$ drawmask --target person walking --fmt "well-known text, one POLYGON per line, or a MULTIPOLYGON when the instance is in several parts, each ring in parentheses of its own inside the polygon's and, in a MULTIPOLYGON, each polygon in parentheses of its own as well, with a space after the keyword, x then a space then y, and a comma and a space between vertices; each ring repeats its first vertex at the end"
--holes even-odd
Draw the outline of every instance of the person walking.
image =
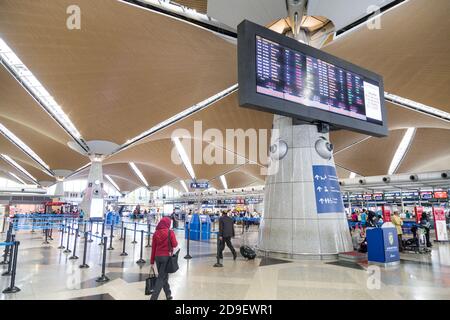
POLYGON ((231 242, 231 238, 235 236, 234 226, 234 222, 232 218, 228 216, 226 211, 223 211, 222 215, 219 219, 219 230, 218 234, 219 240, 219 259, 223 259, 223 251, 225 248, 225 243, 231 251, 233 255, 233 259, 236 260, 237 256, 236 252, 231 242))
POLYGON ((402 233, 402 228, 403 222, 400 216, 398 211, 395 211, 393 216, 392 218, 392 222, 395 226, 397 231, 398 239, 399 252, 403 252, 402 233))
POLYGON ((150 300, 157 300, 162 289, 164 289, 167 301, 173 299, 168 281, 169 275, 166 271, 167 262, 169 261, 169 257, 173 254, 174 249, 178 246, 178 243, 174 231, 170 230, 171 220, 169 217, 163 217, 157 226, 153 236, 151 257, 150 261, 151 267, 154 271, 154 265, 156 261, 157 271, 158 269, 158 275, 154 290, 151 296, 150 300))

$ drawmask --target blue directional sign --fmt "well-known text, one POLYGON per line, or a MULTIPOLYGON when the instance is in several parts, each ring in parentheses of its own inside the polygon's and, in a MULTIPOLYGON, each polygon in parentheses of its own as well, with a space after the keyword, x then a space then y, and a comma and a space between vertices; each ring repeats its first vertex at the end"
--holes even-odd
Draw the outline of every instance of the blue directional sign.
POLYGON ((336 169, 332 166, 322 165, 313 165, 313 173, 317 212, 318 214, 327 213, 335 213, 344 212, 344 209, 342 197, 340 190, 339 181, 336 173, 336 169))
POLYGON ((207 182, 194 182, 190 184, 190 187, 193 189, 208 189, 209 187, 209 183, 207 182))

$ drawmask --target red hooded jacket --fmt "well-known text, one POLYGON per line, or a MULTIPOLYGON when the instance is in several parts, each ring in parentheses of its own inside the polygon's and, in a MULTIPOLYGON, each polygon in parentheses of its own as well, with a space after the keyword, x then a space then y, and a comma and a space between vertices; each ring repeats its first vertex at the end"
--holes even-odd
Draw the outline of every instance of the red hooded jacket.
MULTIPOLYGON (((153 236, 152 247, 151 259, 150 263, 154 265, 155 257, 158 256, 170 256, 169 248, 168 237, 171 221, 169 217, 164 217, 158 224, 155 232, 153 236)), ((170 230, 170 238, 172 249, 178 246, 178 242, 177 241, 173 230, 170 230)))

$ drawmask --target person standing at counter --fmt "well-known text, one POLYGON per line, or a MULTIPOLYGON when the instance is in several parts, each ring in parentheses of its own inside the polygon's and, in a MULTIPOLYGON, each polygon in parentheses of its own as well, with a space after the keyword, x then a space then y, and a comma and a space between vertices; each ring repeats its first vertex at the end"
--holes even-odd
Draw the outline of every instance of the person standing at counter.
POLYGON ((399 246, 399 251, 402 252, 403 252, 402 235, 402 228, 403 222, 400 216, 398 211, 395 211, 393 216, 392 218, 392 222, 395 226, 397 231, 399 246))

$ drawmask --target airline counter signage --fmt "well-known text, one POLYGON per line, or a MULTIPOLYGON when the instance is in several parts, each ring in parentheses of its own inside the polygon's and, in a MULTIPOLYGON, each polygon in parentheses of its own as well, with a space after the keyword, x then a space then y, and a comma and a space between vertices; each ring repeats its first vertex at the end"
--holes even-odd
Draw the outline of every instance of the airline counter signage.
POLYGON ((416 223, 419 223, 421 219, 423 212, 423 207, 415 206, 414 209, 415 213, 416 223))
POLYGON ((384 223, 389 222, 391 222, 391 212, 390 208, 384 205, 383 204, 382 209, 383 221, 384 223))
POLYGON ((190 184, 190 187, 193 189, 208 189, 209 187, 209 183, 207 182, 194 182, 190 184))
POLYGON ((436 240, 439 241, 448 241, 448 236, 446 222, 445 213, 443 209, 438 207, 433 207, 433 212, 435 228, 436 240))

